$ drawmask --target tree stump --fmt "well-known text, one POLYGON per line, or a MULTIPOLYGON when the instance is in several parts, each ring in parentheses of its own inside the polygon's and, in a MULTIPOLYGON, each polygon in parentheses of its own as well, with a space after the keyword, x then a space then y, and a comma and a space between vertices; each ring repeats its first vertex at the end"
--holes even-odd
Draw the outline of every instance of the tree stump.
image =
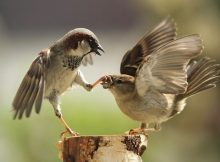
POLYGON ((141 156, 145 150, 147 146, 147 141, 148 137, 144 135, 115 135, 113 136, 86 136, 72 137, 66 138, 61 141, 59 141, 59 145, 61 156, 63 160, 63 162, 142 162, 141 156))

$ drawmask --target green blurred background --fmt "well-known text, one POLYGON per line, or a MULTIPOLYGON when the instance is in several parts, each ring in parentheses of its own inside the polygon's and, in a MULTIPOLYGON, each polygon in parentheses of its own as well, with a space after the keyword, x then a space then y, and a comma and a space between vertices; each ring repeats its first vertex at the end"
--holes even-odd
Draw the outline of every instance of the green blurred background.
MULTIPOLYGON (((64 1, 52 0, 47 1, 43 0, 34 1, 26 0, 15 1, 11 0, 0 0, 0 7, 0 101, 0 161, 3 162, 59 162, 56 144, 59 139, 59 134, 63 131, 63 127, 55 116, 52 108, 46 100, 39 116, 33 113, 31 119, 16 120, 12 120, 11 103, 17 89, 31 62, 36 56, 39 51, 47 47, 69 30, 78 27, 85 27, 90 29, 95 32, 106 52, 102 57, 96 56, 94 58, 95 65, 87 67, 82 69, 88 81, 92 82, 104 74, 115 74, 119 73, 119 64, 124 53, 135 44, 146 31, 157 24, 168 15, 174 18, 178 26, 178 35, 181 36, 199 32, 204 41, 205 48, 203 55, 215 58, 220 64, 220 55, 219 51, 220 39, 220 0, 185 0, 113 0, 109 1, 97 0, 64 1)), ((220 94, 220 84, 217 88, 213 89, 189 99, 185 110, 178 116, 163 124, 162 132, 150 134, 149 144, 143 157, 143 161, 159 162, 184 162, 188 161, 199 162, 220 162, 220 108, 219 104, 220 94)), ((138 122, 133 121, 121 113, 116 104, 112 95, 107 91, 99 86, 91 92, 88 93, 80 87, 76 87, 66 93, 62 98, 62 109, 65 118, 72 128, 84 135, 119 134, 138 126, 138 122)))

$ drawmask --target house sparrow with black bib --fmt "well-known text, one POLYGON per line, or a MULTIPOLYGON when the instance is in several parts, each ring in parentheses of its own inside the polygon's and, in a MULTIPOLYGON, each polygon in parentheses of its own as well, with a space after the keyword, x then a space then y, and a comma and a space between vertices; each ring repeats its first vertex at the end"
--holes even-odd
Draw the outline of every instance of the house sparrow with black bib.
POLYGON ((203 48, 202 41, 198 35, 191 35, 176 39, 176 29, 175 24, 172 19, 166 18, 150 32, 143 37, 134 47, 125 54, 122 60, 120 69, 121 75, 111 75, 105 76, 100 79, 99 80, 105 89, 109 89, 115 98, 117 104, 122 112, 134 120, 141 122, 140 128, 132 129, 129 133, 147 133, 149 131, 159 131, 161 123, 166 121, 182 111, 185 106, 185 100, 189 97, 202 91, 215 87, 217 82, 220 80, 220 65, 215 63, 215 61, 206 57, 201 58, 200 60, 189 63, 189 62, 200 54, 203 48), (154 127, 150 127, 149 124, 155 124, 154 127))
POLYGON ((70 31, 48 48, 44 50, 39 53, 37 58, 34 60, 20 85, 13 102, 14 118, 20 119, 24 116, 29 117, 31 113, 33 107, 35 107, 36 113, 39 113, 41 109, 43 98, 48 99, 54 109, 56 116, 61 120, 65 127, 68 132, 73 135, 76 135, 76 133, 70 129, 64 120, 61 112, 60 101, 60 96, 70 87, 74 84, 77 84, 89 91, 93 88, 93 84, 88 84, 79 68, 81 64, 85 65, 93 63, 91 54, 93 53, 101 56, 100 51, 104 52, 95 34, 89 30, 84 28, 77 28, 70 31))

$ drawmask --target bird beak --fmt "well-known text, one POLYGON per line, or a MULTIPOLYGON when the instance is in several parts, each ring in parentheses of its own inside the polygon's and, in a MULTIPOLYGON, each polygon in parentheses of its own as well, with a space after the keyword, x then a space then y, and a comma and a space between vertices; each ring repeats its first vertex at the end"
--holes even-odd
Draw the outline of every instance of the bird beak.
POLYGON ((88 53, 84 54, 86 55, 93 52, 98 55, 101 56, 100 50, 101 51, 104 52, 104 50, 101 45, 96 46, 98 47, 92 48, 88 53), (98 51, 99 49, 100 51, 98 51))
POLYGON ((100 51, 104 52, 104 50, 101 45, 98 45, 97 48, 92 51, 95 52, 95 54, 97 54, 97 55, 101 56, 101 54, 100 51), (99 50, 101 50, 99 51, 99 50))

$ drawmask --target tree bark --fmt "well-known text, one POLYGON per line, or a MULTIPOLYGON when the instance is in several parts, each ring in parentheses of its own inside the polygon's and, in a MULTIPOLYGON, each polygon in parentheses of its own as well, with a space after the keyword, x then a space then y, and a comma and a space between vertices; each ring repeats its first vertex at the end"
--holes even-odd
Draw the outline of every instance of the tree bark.
POLYGON ((147 146, 147 136, 141 135, 116 135, 114 136, 86 136, 72 137, 66 138, 63 140, 59 142, 59 147, 61 152, 60 152, 62 156, 63 162, 142 162, 141 156, 145 150, 147 146))

